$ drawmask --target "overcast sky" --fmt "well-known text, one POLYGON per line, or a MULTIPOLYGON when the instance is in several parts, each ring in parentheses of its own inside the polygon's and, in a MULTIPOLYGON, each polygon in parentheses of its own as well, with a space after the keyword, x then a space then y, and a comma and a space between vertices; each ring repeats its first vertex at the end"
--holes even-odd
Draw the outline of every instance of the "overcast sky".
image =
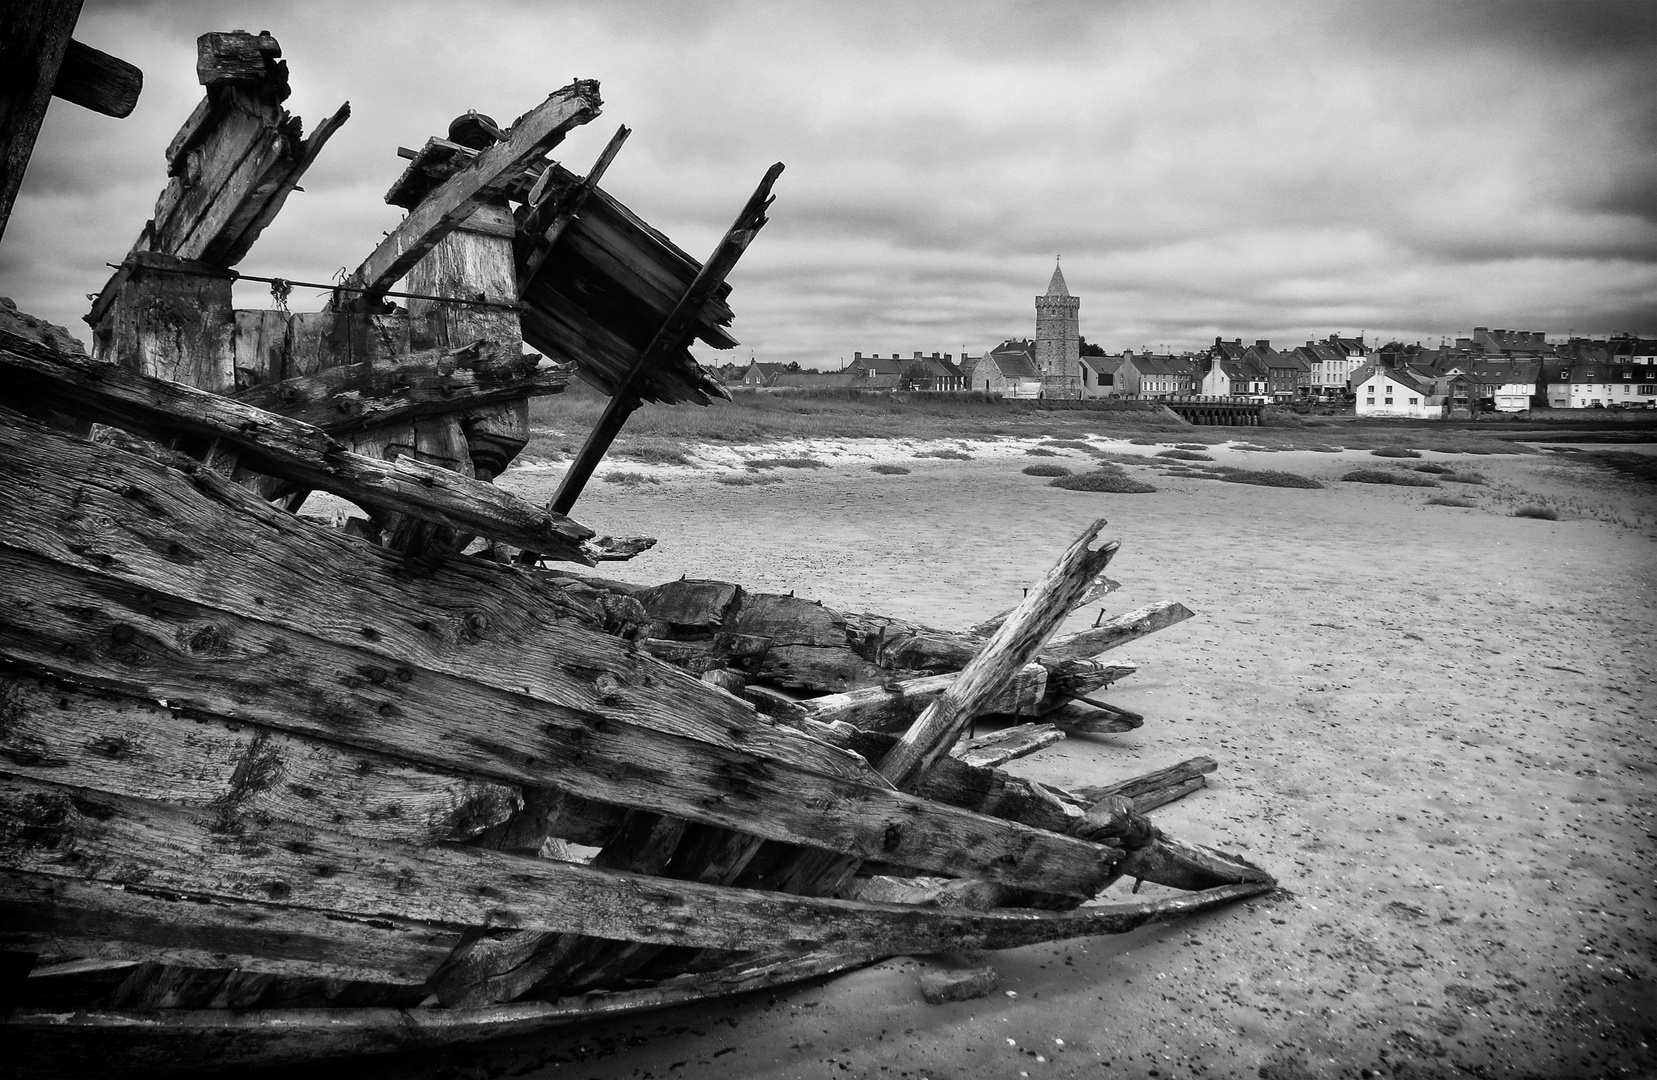
MULTIPOLYGON (((86 338, 86 301, 132 244, 164 183, 163 148, 203 93, 194 76, 195 37, 206 30, 269 30, 282 44, 295 91, 286 106, 312 126, 349 99, 353 113, 240 269, 315 281, 357 264, 402 214, 381 198, 402 167, 396 146, 417 146, 469 107, 507 123, 577 76, 600 80, 605 112, 554 154, 582 173, 620 122, 634 128, 604 187, 699 258, 709 252, 770 163, 786 162, 769 223, 732 276, 738 356, 834 368, 855 352, 980 352, 1008 336, 1028 336, 1056 254, 1081 305, 1081 333, 1110 350, 1200 347, 1219 335, 1291 345, 1335 332, 1431 342, 1481 325, 1598 335, 1657 327, 1657 3, 1100 3, 620 3, 86 3, 76 37, 142 67, 146 86, 135 113, 118 121, 54 101, 0 250, 0 294, 86 338)), ((242 285, 239 306, 269 307, 269 294, 242 285)), ((318 308, 321 298, 295 292, 294 310, 318 308)))

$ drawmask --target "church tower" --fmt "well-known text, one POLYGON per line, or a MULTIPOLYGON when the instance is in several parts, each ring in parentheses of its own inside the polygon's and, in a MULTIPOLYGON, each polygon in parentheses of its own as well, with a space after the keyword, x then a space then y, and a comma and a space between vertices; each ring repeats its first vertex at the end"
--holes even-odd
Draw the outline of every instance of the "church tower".
POLYGON ((1042 376, 1045 396, 1053 397, 1080 396, 1079 349, 1079 298, 1070 294, 1057 261, 1046 294, 1036 298, 1036 326, 1035 363, 1042 376))

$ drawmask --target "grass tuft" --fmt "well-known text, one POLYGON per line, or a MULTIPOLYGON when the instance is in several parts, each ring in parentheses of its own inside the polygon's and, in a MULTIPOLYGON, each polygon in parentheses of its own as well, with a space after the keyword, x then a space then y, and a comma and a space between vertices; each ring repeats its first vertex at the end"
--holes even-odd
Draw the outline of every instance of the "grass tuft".
POLYGON ((719 483, 732 486, 752 486, 782 483, 784 479, 780 476, 771 474, 758 475, 746 474, 727 474, 716 478, 719 483))
POLYGON ((1476 472, 1452 472, 1443 479, 1452 482, 1471 485, 1485 485, 1489 482, 1486 477, 1476 472))
POLYGON ((1452 467, 1436 463, 1432 463, 1428 462, 1410 467, 1413 471, 1432 474, 1443 475, 1453 474, 1456 471, 1452 467))
POLYGON ((1248 470, 1237 468, 1223 468, 1218 478, 1226 482, 1280 488, 1322 489, 1323 485, 1316 479, 1295 473, 1273 470, 1248 470))
POLYGON ((1065 466, 1049 463, 1039 463, 1026 466, 1022 471, 1026 475, 1046 477, 1065 477, 1071 475, 1071 470, 1065 466))
POLYGON ((1396 446, 1384 446, 1370 450, 1373 456, 1393 458, 1417 458, 1421 456, 1420 452, 1409 448, 1396 446))
POLYGON ((1151 446, 1160 445, 1157 440, 1145 438, 1136 438, 1129 440, 1131 445, 1151 446))
POLYGON ((1207 462, 1216 460, 1211 456, 1200 452, 1183 449, 1170 449, 1157 452, 1155 456, 1159 458, 1189 461, 1200 461, 1207 462))
POLYGON ((806 457, 779 458, 756 458, 745 462, 745 467, 750 470, 765 470, 777 468, 804 469, 812 469, 825 468, 826 464, 814 458, 806 457))
POLYGON ((954 449, 941 449, 916 452, 913 456, 917 458, 931 458, 953 460, 973 460, 972 455, 954 449))
POLYGON ((895 464, 883 463, 878 463, 870 466, 871 471, 884 475, 907 475, 911 473, 911 469, 905 466, 895 464))
POLYGON ((1176 443, 1175 449, 1198 452, 1202 452, 1210 449, 1209 444, 1195 443, 1176 443))
POLYGON ((1518 508, 1513 511, 1510 516, 1515 517, 1553 521, 1558 520, 1558 512, 1550 508, 1532 505, 1518 508))
POLYGON ((1439 487, 1438 481, 1424 476, 1417 476, 1404 472, 1375 469, 1361 469, 1351 471, 1340 478, 1344 481, 1373 484, 1385 484, 1414 487, 1439 487))
POLYGON ((1474 500, 1461 497, 1447 496, 1433 496, 1426 501, 1426 505, 1471 508, 1478 506, 1478 503, 1474 500))
POLYGON ((602 476, 603 482, 633 486, 645 484, 661 484, 660 478, 635 471, 613 471, 602 476))
POLYGON ((1129 478, 1118 465, 1106 465, 1093 471, 1079 475, 1060 477, 1051 481, 1051 486, 1071 490, 1108 493, 1151 493, 1158 490, 1151 485, 1129 478))
POLYGON ((646 445, 620 447, 612 451, 614 457, 642 462, 647 464, 688 466, 695 467, 693 460, 681 450, 666 447, 646 445))
POLYGON ((1095 448, 1088 442, 1081 440, 1074 440, 1054 439, 1048 438, 1040 446, 1058 449, 1072 449, 1092 452, 1095 448))
POLYGON ((1041 447, 1027 448, 1025 452, 1028 456, 1053 457, 1057 456, 1055 451, 1041 447))

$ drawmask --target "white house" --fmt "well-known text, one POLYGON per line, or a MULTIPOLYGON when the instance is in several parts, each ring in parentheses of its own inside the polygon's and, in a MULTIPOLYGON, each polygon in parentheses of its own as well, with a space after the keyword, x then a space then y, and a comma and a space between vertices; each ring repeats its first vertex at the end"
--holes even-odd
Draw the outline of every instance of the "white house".
POLYGON ((1422 419, 1434 420, 1443 418, 1445 412, 1442 399, 1433 396, 1431 383, 1396 368, 1365 368, 1354 374, 1354 390, 1357 396, 1355 410, 1357 416, 1422 419))

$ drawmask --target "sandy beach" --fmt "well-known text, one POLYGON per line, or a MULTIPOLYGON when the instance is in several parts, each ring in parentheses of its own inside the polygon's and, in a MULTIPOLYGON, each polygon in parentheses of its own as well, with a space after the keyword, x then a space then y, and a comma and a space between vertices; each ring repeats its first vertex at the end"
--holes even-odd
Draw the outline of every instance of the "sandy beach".
MULTIPOLYGON (((866 441, 692 450, 693 467, 611 462, 582 499, 575 516, 604 533, 661 537, 657 549, 602 573, 639 582, 708 576, 954 628, 1011 606, 1090 520, 1104 516, 1122 544, 1107 612, 1177 599, 1198 617, 1112 654, 1140 665, 1107 699, 1148 717, 1132 734, 1075 737, 1008 768, 1065 786, 1106 783, 1204 753, 1220 761, 1209 787, 1152 815, 1175 836, 1239 852, 1277 874, 1282 891, 1207 917, 1129 934, 971 957, 901 957, 834 979, 508 1042, 352 1067, 352 1075, 474 1077, 1226 1077, 1647 1076, 1657 1072, 1657 976, 1652 659, 1657 627, 1657 495, 1554 453, 1421 457, 1482 473, 1487 484, 1428 489, 1344 483, 1335 478, 1354 467, 1400 467, 1364 452, 1213 450, 1217 463, 1297 472, 1327 481, 1324 490, 1262 488, 1129 469, 1159 491, 1119 496, 1058 490, 1020 470, 1038 460, 1085 470, 1093 457, 1074 448, 1032 458, 1032 438, 963 443, 866 441), (1002 983, 990 997, 937 1007, 922 1002, 916 978, 927 966, 992 963, 1002 983), (813 457, 823 468, 746 468, 747 459, 813 457), (1509 516, 1532 503, 1555 507, 1559 521, 1509 516), (1474 509, 1427 505, 1445 493, 1474 498, 1474 509), (632 472, 658 481, 601 482, 607 472, 632 472), (902 464, 910 473, 883 476, 871 464, 902 464), (971 460, 914 456, 954 448, 971 460)), ((543 501, 561 473, 556 465, 512 469, 503 485, 543 501)), ((1095 440, 1106 452, 1152 454, 1161 448, 1095 440)))

